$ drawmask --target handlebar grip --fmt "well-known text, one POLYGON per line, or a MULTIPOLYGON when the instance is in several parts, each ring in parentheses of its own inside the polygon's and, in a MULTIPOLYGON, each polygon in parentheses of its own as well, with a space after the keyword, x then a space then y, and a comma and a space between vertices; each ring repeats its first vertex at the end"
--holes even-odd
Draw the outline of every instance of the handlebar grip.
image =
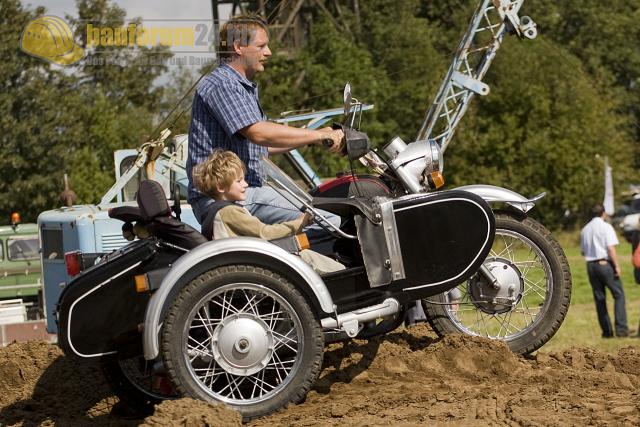
POLYGON ((332 139, 328 138, 326 138, 322 140, 322 145, 327 148, 331 148, 332 147, 334 143, 332 139))

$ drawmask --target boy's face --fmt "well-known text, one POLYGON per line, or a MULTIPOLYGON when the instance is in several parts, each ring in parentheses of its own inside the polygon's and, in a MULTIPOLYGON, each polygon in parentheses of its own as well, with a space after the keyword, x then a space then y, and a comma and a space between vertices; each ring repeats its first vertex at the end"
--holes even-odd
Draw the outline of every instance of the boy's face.
POLYGON ((242 171, 238 171, 237 174, 236 179, 233 180, 231 184, 226 190, 222 192, 224 199, 230 201, 245 201, 246 197, 245 191, 248 186, 247 182, 245 180, 244 174, 242 171))

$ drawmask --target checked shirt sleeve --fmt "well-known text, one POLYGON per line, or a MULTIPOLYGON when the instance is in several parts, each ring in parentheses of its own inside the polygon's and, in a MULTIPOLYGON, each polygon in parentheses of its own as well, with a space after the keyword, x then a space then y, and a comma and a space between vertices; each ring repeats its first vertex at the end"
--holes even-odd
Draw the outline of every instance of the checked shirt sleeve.
POLYGON ((205 104, 211 111, 214 116, 224 129, 228 136, 232 136, 242 129, 263 120, 261 111, 255 99, 245 90, 241 86, 232 84, 223 83, 217 85, 201 95, 205 104))

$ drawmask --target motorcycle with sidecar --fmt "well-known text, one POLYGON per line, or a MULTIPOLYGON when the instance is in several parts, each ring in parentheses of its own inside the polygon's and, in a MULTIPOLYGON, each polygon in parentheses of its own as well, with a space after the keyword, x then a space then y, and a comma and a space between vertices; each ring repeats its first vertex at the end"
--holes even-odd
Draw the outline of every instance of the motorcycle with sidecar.
POLYGON ((397 137, 380 152, 371 149, 367 135, 357 129, 359 103, 351 99, 350 88, 345 87, 345 153, 351 161, 361 160, 374 174, 348 173, 307 193, 268 159, 263 161, 269 185, 313 216, 335 239, 332 256, 344 264, 345 270, 319 275, 297 255, 298 244, 239 237, 211 241, 173 216, 163 188, 153 181, 143 181, 137 195, 138 207, 115 208, 109 215, 124 222, 123 232, 139 237, 130 244, 103 256, 65 285, 56 308, 60 344, 66 354, 86 358, 100 357, 102 369, 115 392, 131 406, 146 408, 162 399, 184 396, 228 404, 239 411, 245 420, 258 417, 303 399, 320 373, 325 342, 340 339, 365 338, 390 332, 403 321, 406 308, 420 300, 431 325, 438 334, 464 333, 505 340, 515 352, 528 353, 538 349, 555 334, 568 310, 571 287, 569 267, 560 245, 542 225, 525 215, 537 201, 499 187, 475 185, 439 191, 443 178, 442 152, 432 139, 405 144, 397 137), (337 228, 324 218, 321 209, 340 215, 343 224, 337 228))

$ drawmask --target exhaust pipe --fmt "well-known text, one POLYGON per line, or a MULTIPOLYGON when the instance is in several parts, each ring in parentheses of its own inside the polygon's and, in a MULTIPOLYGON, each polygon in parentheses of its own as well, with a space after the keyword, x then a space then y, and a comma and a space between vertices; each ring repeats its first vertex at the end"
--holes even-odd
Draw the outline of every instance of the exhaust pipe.
POLYGON ((364 323, 378 318, 392 315, 398 312, 400 308, 400 303, 394 298, 387 298, 380 304, 355 310, 351 312, 345 313, 338 315, 334 318, 326 318, 322 319, 321 324, 323 328, 342 329, 349 337, 353 338, 358 334, 360 327, 360 323, 364 323))

